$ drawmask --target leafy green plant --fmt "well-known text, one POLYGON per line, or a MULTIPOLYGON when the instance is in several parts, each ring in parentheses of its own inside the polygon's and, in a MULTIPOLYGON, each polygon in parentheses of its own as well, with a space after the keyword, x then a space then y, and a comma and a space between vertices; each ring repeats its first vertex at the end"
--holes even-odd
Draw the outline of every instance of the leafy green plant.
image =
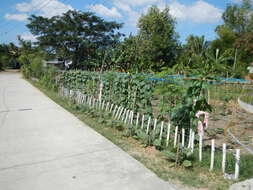
POLYGON ((186 168, 189 168, 193 166, 193 154, 190 149, 183 147, 178 146, 178 147, 171 150, 162 151, 164 152, 164 154, 169 161, 175 162, 175 165, 181 165, 186 168))

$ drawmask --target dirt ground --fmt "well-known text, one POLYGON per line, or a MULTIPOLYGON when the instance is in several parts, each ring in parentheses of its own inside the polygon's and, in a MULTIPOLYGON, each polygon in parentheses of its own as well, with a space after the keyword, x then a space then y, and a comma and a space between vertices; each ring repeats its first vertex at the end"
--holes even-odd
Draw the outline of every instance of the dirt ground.
MULTIPOLYGON (((215 139, 216 141, 215 143, 217 147, 221 148, 223 143, 226 142, 229 148, 242 148, 236 143, 235 143, 229 135, 228 130, 237 138, 244 144, 252 148, 253 150, 253 114, 245 111, 240 107, 236 101, 231 101, 227 103, 215 102, 214 101, 210 103, 214 105, 214 112, 210 114, 209 126, 206 132, 206 136, 205 140, 206 140, 208 145, 210 139, 215 139)), ((246 152, 243 149, 242 152, 246 152)))

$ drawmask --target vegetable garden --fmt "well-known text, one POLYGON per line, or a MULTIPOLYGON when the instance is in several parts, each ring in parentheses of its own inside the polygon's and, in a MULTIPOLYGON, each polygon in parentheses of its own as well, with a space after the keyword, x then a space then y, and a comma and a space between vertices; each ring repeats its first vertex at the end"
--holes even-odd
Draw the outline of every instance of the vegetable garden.
MULTIPOLYGON (((216 147, 215 138, 208 138, 197 134, 199 121, 203 123, 205 118, 201 117, 196 117, 196 112, 201 111, 210 112, 216 109, 215 106, 211 106, 208 102, 217 101, 223 99, 233 99, 233 96, 227 97, 215 95, 220 87, 210 87, 210 81, 196 79, 190 80, 172 80, 162 75, 162 79, 149 75, 141 74, 133 75, 121 73, 109 72, 102 73, 82 71, 70 71, 61 73, 57 82, 60 87, 60 94, 73 100, 76 104, 84 106, 88 114, 99 118, 99 122, 124 131, 125 136, 130 136, 141 141, 146 146, 154 146, 159 150, 163 151, 167 159, 174 162, 176 166, 182 165, 184 167, 189 168, 198 165, 208 168, 210 171, 215 170, 221 170, 225 177, 231 179, 238 179, 240 173, 242 180, 253 175, 252 170, 252 156, 244 155, 240 156, 240 150, 232 148, 224 142, 219 146, 216 147), (241 168, 239 171, 239 164, 241 168)), ((242 92, 242 88, 232 88, 238 93, 242 92)))

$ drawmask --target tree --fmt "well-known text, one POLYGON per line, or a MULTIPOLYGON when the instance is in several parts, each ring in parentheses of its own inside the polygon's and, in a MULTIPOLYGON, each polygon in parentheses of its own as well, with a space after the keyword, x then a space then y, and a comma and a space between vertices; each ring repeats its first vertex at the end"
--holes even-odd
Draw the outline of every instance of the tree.
POLYGON ((238 34, 244 33, 252 30, 253 28, 253 12, 252 4, 250 0, 243 0, 242 4, 240 5, 228 5, 222 17, 224 21, 224 25, 231 29, 234 32, 238 34))
POLYGON ((90 66, 84 63, 89 63, 90 60, 96 58, 96 49, 104 49, 115 46, 119 41, 122 34, 115 31, 122 27, 122 24, 114 22, 109 22, 105 21, 101 18, 96 16, 90 12, 84 12, 71 10, 61 16, 55 16, 51 18, 45 18, 41 16, 37 16, 33 15, 28 19, 30 22, 27 26, 30 30, 32 34, 37 36, 38 41, 36 44, 45 49, 48 53, 56 55, 61 58, 66 59, 72 59, 74 64, 73 65, 74 68, 84 68, 89 69, 90 66))
POLYGON ((138 22, 138 26, 139 30, 137 37, 138 41, 138 45, 140 49, 140 54, 145 55, 144 60, 145 64, 148 64, 150 68, 154 71, 160 71, 162 67, 169 67, 173 66, 177 54, 178 44, 178 35, 175 31, 175 21, 172 17, 169 12, 169 8, 168 7, 161 11, 158 7, 152 5, 149 9, 146 15, 142 15, 138 22))
POLYGON ((250 52, 251 42, 250 35, 251 37, 253 26, 253 8, 252 4, 250 0, 244 0, 240 5, 236 4, 229 4, 226 9, 222 16, 224 23, 216 28, 216 33, 218 34, 218 38, 212 42, 212 47, 213 51, 218 48, 222 54, 226 54, 231 57, 234 57, 234 59, 229 61, 230 63, 228 68, 227 66, 227 71, 235 76, 243 76, 245 72, 247 63, 250 62, 253 57, 250 52))
POLYGON ((199 36, 190 35, 187 39, 187 44, 185 46, 186 51, 191 55, 196 54, 194 55, 202 56, 205 52, 207 49, 209 45, 210 44, 206 41, 204 36, 198 37, 199 36))

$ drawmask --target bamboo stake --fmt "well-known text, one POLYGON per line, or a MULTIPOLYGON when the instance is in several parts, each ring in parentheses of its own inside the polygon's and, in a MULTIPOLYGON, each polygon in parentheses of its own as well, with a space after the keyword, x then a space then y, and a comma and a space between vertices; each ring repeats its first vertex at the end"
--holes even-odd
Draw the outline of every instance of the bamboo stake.
POLYGON ((186 146, 185 145, 185 129, 183 127, 182 132, 182 147, 186 146))
POLYGON ((166 146, 170 145, 169 144, 170 137, 170 133, 171 125, 169 121, 168 125, 167 134, 166 142, 166 146))
POLYGON ((191 143, 192 133, 192 129, 190 128, 189 136, 188 143, 188 148, 191 148, 191 143))
POLYGON ((116 110, 114 112, 113 117, 116 118, 118 113, 120 109, 120 106, 117 106, 116 110))
POLYGON ((148 134, 151 120, 151 117, 149 117, 147 127, 146 134, 148 134))
POLYGON ((89 107, 93 106, 92 105, 92 97, 90 97, 89 102, 89 107))
POLYGON ((102 104, 102 100, 99 100, 98 110, 99 109, 100 111, 102 104))
POLYGON ((194 143, 195 137, 195 133, 196 132, 192 131, 192 135, 191 144, 191 150, 192 154, 194 150, 194 143))
POLYGON ((131 111, 131 122, 130 120, 131 127, 133 125, 133 121, 134 113, 135 112, 131 111))
POLYGON ((178 130, 178 126, 176 126, 175 130, 174 143, 174 149, 176 146, 177 142, 178 130))
POLYGON ((121 112, 122 108, 120 105, 116 113, 115 117, 116 121, 118 117, 120 112, 121 112))
POLYGON ((136 121, 136 127, 138 127, 139 123, 139 112, 137 112, 136 121))
POLYGON ((114 105, 115 104, 111 104, 111 108, 110 108, 109 112, 112 112, 114 105))
POLYGON ((121 115, 124 109, 124 107, 122 107, 118 116, 117 119, 120 120, 121 115))
POLYGON ((101 109, 103 112, 105 105, 105 101, 103 100, 101 109))
POLYGON ((124 123, 127 123, 127 121, 129 113, 130 110, 127 110, 124 123))
POLYGON ((235 167, 235 171, 234 178, 237 180, 239 177, 239 173, 240 159, 240 149, 236 149, 235 160, 236 160, 235 167))
POLYGON ((199 160, 201 163, 202 159, 202 148, 203 140, 203 136, 201 135, 199 135, 199 160))
POLYGON ((223 143, 222 156, 222 172, 225 173, 226 163, 226 145, 227 144, 223 143))
POLYGON ((214 160, 215 146, 215 141, 216 140, 212 139, 211 144, 211 160, 210 167, 210 171, 212 171, 214 166, 214 160))
POLYGON ((145 128, 144 127, 144 124, 145 116, 144 113, 142 117, 141 129, 145 128))
POLYGON ((112 115, 114 117, 118 108, 118 105, 115 105, 112 115))
POLYGON ((95 101, 96 101, 94 97, 92 100, 92 106, 94 109, 95 105, 95 101))
POLYGON ((154 122, 154 129, 153 130, 155 136, 155 132, 157 125, 157 119, 155 119, 154 122))
POLYGON ((106 111, 110 110, 109 109, 109 107, 110 103, 108 101, 107 103, 105 112, 106 111))
POLYGON ((122 115, 122 119, 120 120, 124 121, 125 116, 127 109, 125 107, 123 114, 122 115))
POLYGON ((130 124, 131 116, 131 110, 129 110, 129 111, 126 123, 130 124))
POLYGON ((162 140, 162 136, 163 132, 164 122, 162 120, 161 126, 159 138, 159 140, 162 140))

